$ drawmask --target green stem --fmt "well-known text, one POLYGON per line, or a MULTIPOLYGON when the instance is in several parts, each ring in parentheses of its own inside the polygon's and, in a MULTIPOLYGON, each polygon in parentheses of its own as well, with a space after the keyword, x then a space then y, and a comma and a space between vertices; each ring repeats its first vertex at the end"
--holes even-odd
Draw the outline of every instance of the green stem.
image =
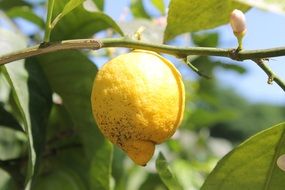
POLYGON ((268 84, 272 84, 273 81, 277 83, 283 90, 284 92, 285 90, 285 82, 272 71, 270 67, 267 66, 264 59, 253 59, 254 62, 257 63, 258 66, 267 74, 268 78, 268 84))
POLYGON ((208 48, 210 47, 194 47, 182 48, 180 47, 161 44, 154 44, 123 38, 106 38, 101 40, 91 39, 84 39, 68 40, 57 42, 53 42, 45 43, 31 47, 26 48, 6 55, 0 56, 0 65, 2 65, 14 61, 52 52, 65 50, 76 49, 91 49, 95 50, 103 48, 114 47, 122 47, 134 49, 141 49, 153 51, 173 55, 179 58, 184 58, 189 55, 212 56, 228 57, 229 58, 240 61, 248 59, 255 59, 272 57, 285 56, 285 47, 273 48, 269 49, 251 50, 246 50, 236 51, 236 49, 208 48))
POLYGON ((51 23, 52 25, 52 15, 54 6, 55 0, 48 0, 48 5, 47 18, 46 22, 45 31, 44 42, 49 42, 50 40, 50 36, 52 28, 51 23))
POLYGON ((91 39, 83 39, 69 40, 54 42, 45 43, 31 47, 26 48, 19 51, 4 55, 0 57, 0 66, 11 62, 47 53, 65 50, 76 49, 88 49, 97 50, 102 48, 115 47, 122 47, 134 49, 141 49, 153 51, 163 53, 169 54, 177 57, 185 59, 189 55, 212 56, 228 57, 234 60, 242 61, 243 60, 250 59, 258 63, 257 65, 263 69, 269 77, 269 83, 271 80, 275 81, 285 92, 285 82, 278 78, 264 63, 262 59, 272 57, 285 56, 285 47, 273 48, 269 49, 249 50, 242 50, 238 51, 235 49, 209 48, 210 47, 193 47, 183 48, 175 46, 166 45, 162 44, 153 44, 127 38, 106 38, 101 40, 91 39))

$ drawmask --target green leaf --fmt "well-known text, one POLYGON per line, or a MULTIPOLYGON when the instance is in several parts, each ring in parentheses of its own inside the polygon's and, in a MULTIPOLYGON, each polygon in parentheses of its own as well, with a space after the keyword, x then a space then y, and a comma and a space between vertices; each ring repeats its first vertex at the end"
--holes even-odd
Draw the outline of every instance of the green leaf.
POLYGON ((218 46, 219 40, 219 34, 215 32, 211 33, 192 33, 191 37, 195 45, 196 44, 197 46, 214 47, 218 46))
POLYGON ((0 3, 0 9, 3 10, 8 10, 14 7, 21 6, 26 6, 30 5, 22 0, 1 0, 0 3))
POLYGON ((19 189, 17 188, 15 183, 10 175, 5 171, 1 169, 0 170, 0 189, 3 190, 15 190, 19 189))
POLYGON ((33 184, 32 189, 58 189, 56 188, 63 189, 63 188, 67 189, 72 188, 69 186, 65 186, 64 179, 55 179, 49 174, 56 173, 62 171, 67 174, 68 177, 72 178, 72 187, 77 187, 75 188, 79 190, 83 190, 94 189, 89 186, 89 176, 88 171, 90 167, 89 163, 83 148, 80 144, 76 143, 63 144, 61 140, 64 138, 69 139, 69 137, 65 137, 61 136, 61 139, 57 139, 58 143, 54 143, 48 142, 48 147, 50 151, 47 155, 46 153, 44 159, 42 163, 40 172, 33 184), (49 180, 51 185, 53 183, 59 186, 51 188, 51 186, 44 183, 49 183, 49 180), (61 145, 57 145, 61 143, 61 145))
POLYGON ((95 4, 99 10, 103 11, 104 9, 104 0, 92 0, 95 4))
MULTIPOLYGON (((95 33, 108 28, 113 28, 117 32, 122 35, 124 35, 120 28, 112 18, 105 14, 101 12, 94 12, 88 11, 81 6, 79 6, 63 18, 61 20, 55 27, 52 32, 51 37, 53 41, 60 40, 68 39, 85 38, 89 38, 95 33)), ((55 13, 60 13, 60 12, 65 4, 65 0, 61 0, 56 2, 55 9, 55 13)))
MULTIPOLYGON (((108 171, 111 166, 110 160, 112 155, 112 149, 108 146, 106 149, 106 141, 99 130, 93 118, 90 99, 93 82, 97 69, 95 65, 83 54, 78 51, 66 51, 62 52, 58 52, 37 57, 37 59, 42 66, 53 90, 60 95, 63 101, 63 104, 66 108, 74 124, 82 142, 86 156, 86 161, 89 167, 86 169, 90 176, 89 181, 91 189, 97 189, 91 186, 96 185, 94 181, 98 182, 102 182, 101 175, 94 175, 95 168, 100 166, 100 170, 97 168, 96 172, 101 171, 108 171), (99 166, 93 163, 99 161, 103 164, 99 166), (104 163, 102 158, 105 158, 104 163)), ((105 178, 104 185, 110 180, 105 178)), ((109 179, 109 175, 104 177, 109 179)))
POLYGON ((25 134, 22 132, 7 128, 0 127, 0 140, 1 138, 0 145, 0 161, 4 160, 13 159, 20 157, 23 152, 24 149, 25 151, 26 141, 25 134))
POLYGON ((151 0, 152 4, 159 10, 162 15, 164 15, 166 10, 165 5, 163 0, 151 0))
POLYGON ((239 9, 245 11, 248 9, 248 6, 229 0, 220 1, 218 0, 206 0, 202 1, 190 0, 172 0, 170 3, 168 16, 167 21, 167 26, 164 35, 164 41, 170 40, 176 36, 184 33, 197 31, 202 30, 209 29, 225 24, 229 22, 229 16, 233 9, 239 9))
POLYGON ((111 143, 105 141, 104 145, 98 150, 93 158, 92 163, 91 161, 90 180, 94 189, 110 190, 111 188, 111 175, 112 159, 112 155, 108 154, 105 153, 107 152, 111 152, 113 151, 113 147, 111 143))
POLYGON ((158 157, 156 161, 156 168, 158 172, 161 179, 164 183, 169 189, 173 189, 177 190, 181 189, 182 190, 182 186, 179 183, 174 175, 170 169, 166 160, 162 153, 160 152, 158 157))
POLYGON ((46 174, 41 176, 40 177, 36 182, 33 187, 34 190, 81 190, 85 190, 84 185, 80 180, 78 174, 77 174, 70 170, 64 168, 59 168, 52 171, 50 171, 46 174))
POLYGON ((242 3, 249 6, 258 8, 264 10, 276 13, 279 13, 284 14, 285 12, 285 2, 282 0, 264 0, 260 1, 244 0, 233 0, 240 3, 242 3))
POLYGON ((149 19, 151 18, 145 10, 144 5, 142 0, 131 0, 130 9, 134 17, 138 18, 142 18, 149 19))
POLYGON ((84 0, 69 0, 64 6, 62 10, 55 18, 52 22, 52 28, 66 15, 72 11, 77 7, 82 4, 84 0))
MULTIPOLYGON (((30 181, 34 173, 36 165, 38 164, 38 159, 43 149, 46 123, 51 103, 51 93, 45 79, 40 67, 32 63, 25 64, 23 60, 19 60, 0 67, 4 75, 11 87, 12 93, 16 103, 17 108, 21 114, 22 123, 22 127, 27 135, 28 141, 29 158, 26 177, 26 184, 30 181)), ((0 30, 0 46, 4 47, 6 48, 1 48, 1 53, 7 53, 7 49, 13 50, 15 51, 26 47, 25 39, 21 36, 10 31, 0 30)))
POLYGON ((223 159, 219 161, 216 167, 208 177, 202 188, 202 189, 221 190, 229 190, 227 189, 236 190, 244 189, 267 190, 271 189, 278 190, 283 190, 285 185, 285 172, 280 169, 277 165, 277 160, 279 156, 285 154, 285 123, 282 123, 259 133, 250 138, 226 155, 223 159))
POLYGON ((9 112, 1 105, 0 106, 0 124, 1 126, 17 130, 19 131, 23 131, 23 130, 18 122, 13 115, 9 112))
POLYGON ((27 20, 33 23, 41 28, 44 28, 44 21, 39 16, 35 14, 31 8, 27 6, 24 6, 20 7, 15 7, 7 11, 7 15, 12 18, 16 18, 19 17, 27 20))
POLYGON ((246 68, 245 68, 238 64, 229 63, 217 62, 213 62, 213 64, 222 68, 226 70, 231 70, 236 72, 240 74, 245 74, 247 72, 246 68))
POLYGON ((63 9, 61 13, 59 14, 61 14, 61 18, 68 14, 69 13, 77 7, 82 4, 84 0, 69 0, 68 4, 67 2, 63 9))

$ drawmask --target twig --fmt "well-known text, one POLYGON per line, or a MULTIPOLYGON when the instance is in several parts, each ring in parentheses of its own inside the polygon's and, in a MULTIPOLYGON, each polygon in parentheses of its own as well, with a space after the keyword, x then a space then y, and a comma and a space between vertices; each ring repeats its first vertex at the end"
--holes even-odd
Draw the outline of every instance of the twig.
POLYGON ((210 79, 212 78, 207 75, 203 73, 190 62, 189 57, 188 55, 187 58, 184 59, 184 61, 191 70, 196 73, 200 76, 206 78, 206 79, 210 79))
POLYGON ((277 83, 283 90, 284 92, 285 90, 285 82, 272 71, 270 67, 267 66, 264 59, 252 59, 267 75, 268 76, 268 80, 267 83, 272 85, 273 81, 277 83))
POLYGON ((143 42, 124 37, 122 38, 106 38, 98 40, 96 39, 84 39, 68 40, 57 42, 52 42, 44 43, 31 47, 26 48, 19 51, 4 55, 0 57, 0 66, 14 61, 52 52, 65 50, 76 49, 90 49, 97 50, 102 48, 115 47, 122 47, 134 49, 141 49, 153 51, 173 55, 179 58, 184 58, 190 55, 210 56, 214 56, 227 57, 236 60, 240 61, 250 59, 256 62, 266 73, 269 77, 270 81, 275 81, 285 92, 285 83, 270 70, 270 68, 265 65, 262 58, 285 56, 285 47, 273 48, 269 49, 251 50, 242 50, 238 51, 235 49, 209 48, 210 47, 197 47, 183 48, 175 46, 166 45, 162 44, 155 44, 143 42))
POLYGON ((106 38, 101 40, 91 39, 84 39, 68 40, 57 42, 53 42, 45 43, 31 47, 23 49, 22 50, 1 56, 0 57, 0 65, 34 56, 48 53, 57 51, 75 49, 90 49, 97 50, 101 48, 114 47, 122 47, 136 49, 142 49, 149 50, 172 55, 182 58, 186 57, 190 55, 215 56, 226 57, 236 60, 256 59, 261 58, 272 57, 285 56, 285 47, 274 48, 270 49, 250 50, 242 50, 238 52, 233 49, 212 48, 206 47, 198 47, 182 48, 180 47, 161 44, 155 44, 147 43, 127 38, 106 38))

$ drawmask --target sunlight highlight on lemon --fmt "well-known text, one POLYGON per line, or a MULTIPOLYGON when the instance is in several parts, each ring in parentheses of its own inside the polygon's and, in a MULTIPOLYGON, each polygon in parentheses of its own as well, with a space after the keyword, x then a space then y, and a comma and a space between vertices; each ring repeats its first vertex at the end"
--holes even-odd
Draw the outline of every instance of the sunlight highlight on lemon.
POLYGON ((171 62, 154 52, 141 50, 134 50, 132 52, 118 56, 105 64, 97 74, 93 86, 91 99, 93 114, 97 124, 104 136, 124 150, 127 154, 136 164, 145 166, 152 157, 155 149, 155 145, 163 142, 172 136, 181 122, 184 110, 185 95, 183 82, 180 74, 171 62))

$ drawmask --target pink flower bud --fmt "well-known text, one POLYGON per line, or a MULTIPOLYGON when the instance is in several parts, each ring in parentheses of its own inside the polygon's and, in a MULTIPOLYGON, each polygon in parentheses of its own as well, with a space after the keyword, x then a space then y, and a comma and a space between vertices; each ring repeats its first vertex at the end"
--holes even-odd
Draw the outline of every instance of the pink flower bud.
POLYGON ((230 16, 230 23, 234 33, 239 36, 244 34, 246 31, 246 21, 244 13, 241 11, 236 9, 234 10, 233 10, 230 16))

